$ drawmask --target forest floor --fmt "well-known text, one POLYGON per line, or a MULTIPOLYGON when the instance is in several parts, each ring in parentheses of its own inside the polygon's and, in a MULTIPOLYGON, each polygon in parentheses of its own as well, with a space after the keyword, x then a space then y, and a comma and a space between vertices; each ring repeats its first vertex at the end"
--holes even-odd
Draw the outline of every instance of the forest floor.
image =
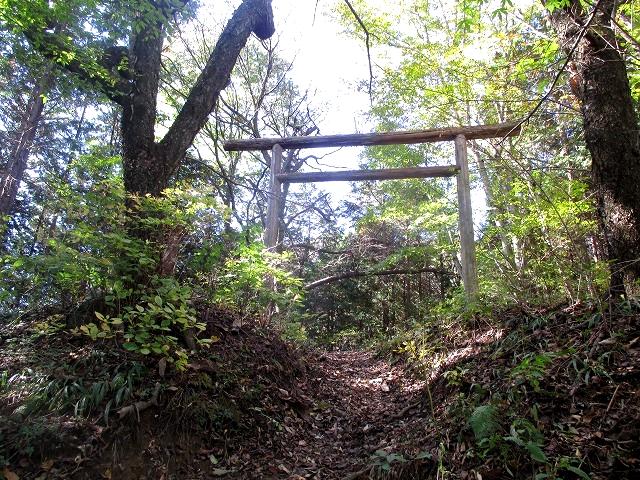
POLYGON ((281 340, 276 332, 254 328, 236 331, 229 328, 234 320, 221 311, 202 311, 210 333, 221 337, 211 349, 194 354, 184 372, 159 370, 157 360, 124 352, 107 342, 95 344, 82 335, 68 335, 55 315, 14 321, 0 332, 0 477, 10 479, 250 479, 474 479, 634 479, 640 476, 640 307, 627 303, 605 311, 589 305, 537 310, 517 309, 446 325, 431 325, 389 343, 384 354, 358 350, 336 351, 296 347, 281 340))
POLYGON ((315 352, 310 363, 307 380, 301 387, 302 397, 310 400, 311 409, 296 417, 285 417, 284 429, 275 438, 275 442, 266 448, 248 442, 246 451, 258 451, 259 455, 253 454, 237 478, 270 478, 279 476, 285 478, 363 478, 383 464, 393 452, 405 452, 402 456, 391 456, 391 463, 413 460, 413 467, 424 464, 420 458, 430 454, 416 450, 414 437, 422 435, 424 419, 406 415, 410 409, 420 406, 425 383, 406 371, 406 367, 401 363, 392 364, 368 351, 315 352), (407 456, 408 451, 414 450, 411 455, 407 456))

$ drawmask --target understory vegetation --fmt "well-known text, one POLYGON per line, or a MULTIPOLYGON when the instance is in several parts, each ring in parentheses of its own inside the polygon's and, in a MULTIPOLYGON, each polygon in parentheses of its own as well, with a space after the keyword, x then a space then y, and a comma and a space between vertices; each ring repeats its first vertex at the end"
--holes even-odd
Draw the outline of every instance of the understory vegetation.
MULTIPOLYGON (((212 20, 207 2, 133 0, 120 2, 0 0, 0 447, 0 479, 109 478, 536 479, 633 479, 640 473, 640 325, 639 280, 640 218, 628 192, 613 195, 606 161, 593 145, 592 90, 584 46, 584 38, 621 59, 636 127, 611 136, 636 136, 640 92, 638 3, 624 2, 607 10, 609 2, 405 2, 379 5, 362 0, 332 2, 327 13, 345 41, 361 45, 373 77, 361 81, 359 91, 368 97, 367 122, 378 132, 517 122, 518 135, 468 141, 479 287, 471 296, 462 283, 456 177, 354 183, 343 199, 312 184, 284 184, 274 247, 264 245, 271 199, 271 151, 234 152, 223 148, 227 139, 319 136, 330 122, 322 97, 297 85, 293 61, 274 37, 271 1, 243 0, 225 28, 212 20), (570 11, 582 28, 570 53, 559 15, 570 11)), ((356 154, 359 170, 394 169, 454 164, 452 142, 367 146, 356 154)), ((287 174, 322 169, 336 152, 285 149, 281 169, 287 174)), ((633 152, 614 152, 633 178, 638 158, 637 144, 633 152)))

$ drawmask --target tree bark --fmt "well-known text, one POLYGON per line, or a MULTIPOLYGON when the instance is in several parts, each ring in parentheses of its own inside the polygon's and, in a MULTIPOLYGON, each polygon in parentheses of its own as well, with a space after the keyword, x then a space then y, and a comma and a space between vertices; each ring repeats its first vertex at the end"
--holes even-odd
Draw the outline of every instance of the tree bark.
POLYGON ((549 16, 564 51, 573 55, 572 75, 571 80, 574 92, 581 102, 585 140, 592 157, 592 180, 606 241, 607 257, 610 262, 612 294, 636 295, 639 291, 636 283, 640 276, 640 183, 640 153, 638 124, 632 100, 625 62, 618 50, 612 20, 615 15, 616 0, 600 0, 591 12, 584 11, 579 0, 572 0, 568 7, 554 10, 549 16))
POLYGON ((154 143, 155 132, 156 108, 164 34, 160 25, 151 26, 148 33, 134 36, 130 49, 134 58, 129 60, 136 83, 131 95, 124 100, 122 121, 124 178, 126 192, 133 194, 159 196, 174 174, 199 131, 203 128, 230 76, 239 54, 253 31, 261 38, 267 38, 273 34, 273 19, 270 0, 245 0, 233 14, 174 122, 162 140, 154 143))
POLYGON ((149 0, 146 4, 151 13, 138 18, 130 36, 128 48, 116 45, 110 46, 98 54, 38 25, 20 26, 33 46, 54 62, 60 62, 60 52, 72 53, 72 60, 58 65, 81 78, 85 89, 100 91, 122 108, 121 124, 123 176, 130 216, 129 232, 138 238, 153 240, 163 248, 159 258, 158 271, 163 275, 174 271, 181 237, 178 228, 168 228, 166 232, 154 231, 138 222, 139 209, 134 197, 151 196, 159 198, 180 165, 198 133, 205 124, 230 76, 240 52, 253 31, 260 39, 266 39, 275 33, 271 0, 243 0, 228 22, 206 64, 188 95, 174 122, 162 140, 156 142, 155 129, 163 45, 167 28, 174 17, 186 2, 167 4, 149 0), (103 70, 99 76, 94 74, 96 67, 103 70))

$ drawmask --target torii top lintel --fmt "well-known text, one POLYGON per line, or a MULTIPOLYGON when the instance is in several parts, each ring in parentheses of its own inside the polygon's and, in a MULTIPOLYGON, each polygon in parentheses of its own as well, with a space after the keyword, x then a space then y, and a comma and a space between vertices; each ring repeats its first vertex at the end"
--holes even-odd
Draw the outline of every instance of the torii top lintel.
POLYGON ((262 138, 231 140, 224 143, 224 150, 229 151, 271 150, 277 143, 284 149, 295 149, 352 146, 365 146, 403 144, 428 143, 447 141, 452 141, 461 134, 468 140, 515 136, 519 134, 521 129, 519 121, 500 124, 443 128, 422 130, 356 134, 317 136, 304 136, 277 138, 262 138))

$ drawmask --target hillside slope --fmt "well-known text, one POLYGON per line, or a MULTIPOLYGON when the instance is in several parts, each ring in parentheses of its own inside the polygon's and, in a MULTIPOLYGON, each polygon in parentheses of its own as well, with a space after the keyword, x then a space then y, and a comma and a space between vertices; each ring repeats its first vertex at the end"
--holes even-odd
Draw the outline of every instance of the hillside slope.
POLYGON ((360 351, 325 352, 315 349, 299 350, 281 341, 273 331, 256 329, 233 332, 227 313, 209 316, 209 332, 221 338, 211 348, 192 357, 185 372, 162 371, 154 360, 90 342, 83 336, 70 336, 56 327, 55 318, 26 320, 5 329, 1 335, 0 458, 5 478, 196 478, 310 478, 325 479, 364 478, 453 479, 551 478, 632 479, 640 475, 640 397, 638 393, 640 366, 640 315, 634 304, 625 303, 603 313, 588 305, 541 311, 514 310, 495 314, 491 319, 476 318, 456 329, 433 326, 411 333, 389 345, 386 356, 360 351))

